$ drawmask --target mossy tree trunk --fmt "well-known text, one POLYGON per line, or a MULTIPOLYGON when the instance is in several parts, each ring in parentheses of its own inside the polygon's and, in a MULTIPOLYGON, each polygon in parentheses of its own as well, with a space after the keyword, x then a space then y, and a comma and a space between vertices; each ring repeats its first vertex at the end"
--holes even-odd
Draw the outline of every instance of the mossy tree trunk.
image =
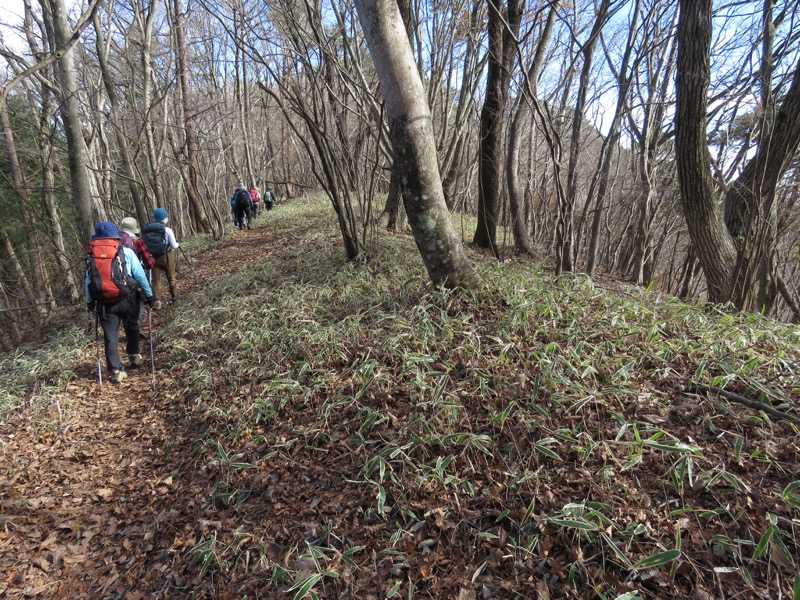
POLYGON ((369 50, 372 55, 385 99, 396 168, 399 172, 404 205, 415 240, 432 283, 452 288, 457 287, 473 288, 480 285, 480 280, 472 264, 467 257, 446 207, 438 165, 432 122, 424 91, 396 0, 357 0, 356 5, 369 50))

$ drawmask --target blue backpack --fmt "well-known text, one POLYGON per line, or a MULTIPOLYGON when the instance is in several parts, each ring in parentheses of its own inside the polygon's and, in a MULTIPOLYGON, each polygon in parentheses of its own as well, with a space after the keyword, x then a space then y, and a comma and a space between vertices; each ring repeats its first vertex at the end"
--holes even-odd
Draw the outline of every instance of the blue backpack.
POLYGON ((166 254, 170 248, 165 232, 166 226, 163 222, 153 222, 145 224, 142 237, 148 250, 153 257, 157 257, 166 254))

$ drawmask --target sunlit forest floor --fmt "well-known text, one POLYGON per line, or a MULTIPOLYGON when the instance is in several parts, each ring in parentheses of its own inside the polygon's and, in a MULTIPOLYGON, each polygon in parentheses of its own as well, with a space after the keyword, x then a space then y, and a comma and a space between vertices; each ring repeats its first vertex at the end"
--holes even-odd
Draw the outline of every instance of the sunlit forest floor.
POLYGON ((154 314, 143 354, 153 345, 155 374, 147 362, 119 386, 96 382, 94 327, 83 321, 0 361, 0 598, 295 598, 381 599, 386 598, 582 598, 622 599, 800 598, 800 435, 800 333, 797 327, 696 307, 622 284, 611 286, 580 275, 556 278, 534 260, 495 262, 469 248, 485 280, 482 291, 454 292, 430 288, 410 235, 375 233, 368 259, 347 265, 330 206, 320 199, 280 203, 251 229, 216 243, 196 241, 185 244, 193 265, 180 261, 181 302, 154 314))

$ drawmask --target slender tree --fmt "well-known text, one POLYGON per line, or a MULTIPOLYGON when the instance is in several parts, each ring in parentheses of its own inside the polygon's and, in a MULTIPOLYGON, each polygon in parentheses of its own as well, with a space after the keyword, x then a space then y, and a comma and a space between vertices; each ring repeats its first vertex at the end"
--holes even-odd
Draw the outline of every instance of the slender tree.
POLYGON ((402 175, 401 185, 405 207, 417 246, 432 282, 439 286, 472 288, 481 284, 478 275, 466 254, 451 221, 444 199, 439 171, 430 112, 396 0, 355 0, 359 18, 372 56, 385 98, 395 159, 402 175))
POLYGON ((518 37, 524 0, 507 0, 504 6, 501 0, 487 0, 489 50, 486 97, 481 113, 480 144, 480 166, 478 220, 473 242, 481 247, 489 249, 497 256, 496 234, 501 202, 503 163, 503 143, 506 118, 505 114, 512 69, 514 64, 516 48, 515 41, 518 37))

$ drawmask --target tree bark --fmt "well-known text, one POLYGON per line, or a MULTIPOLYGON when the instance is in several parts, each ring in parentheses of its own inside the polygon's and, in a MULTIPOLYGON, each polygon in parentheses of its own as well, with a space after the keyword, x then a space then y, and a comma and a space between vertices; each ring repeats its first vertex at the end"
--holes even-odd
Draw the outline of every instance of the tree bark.
POLYGON ((82 128, 80 109, 78 101, 78 84, 75 73, 74 55, 68 45, 73 34, 68 25, 64 0, 42 0, 42 9, 51 20, 53 40, 53 46, 58 59, 57 70, 62 96, 61 115, 69 151, 68 156, 73 202, 77 219, 79 232, 82 243, 87 244, 94 230, 94 217, 92 213, 92 196, 87 163, 87 153, 82 128))
POLYGON ((495 256, 499 257, 496 241, 496 236, 501 200, 503 165, 503 139, 508 91, 516 46, 515 41, 519 33, 523 3, 519 0, 507 0, 507 6, 503 7, 502 0, 487 0, 489 49, 486 97, 481 113, 479 164, 478 219, 473 241, 476 245, 491 250, 495 256))
POLYGON ((480 279, 468 258, 453 226, 445 204, 438 164, 431 117, 408 38, 395 0, 356 0, 356 5, 369 50, 373 58, 386 102, 395 159, 401 174, 401 185, 405 207, 416 243, 433 284, 449 287, 473 288, 480 286, 480 279))
POLYGON ((111 124, 114 131, 117 147, 125 174, 129 192, 132 198, 137 217, 140 223, 145 223, 149 220, 148 210, 141 195, 134 166, 131 159, 127 141, 120 117, 119 100, 114 81, 110 72, 108 61, 108 54, 105 44, 103 31, 99 17, 96 13, 93 18, 93 22, 96 39, 96 49, 103 82, 109 100, 111 124))
POLYGON ((714 191, 707 141, 707 96, 710 80, 710 57, 712 0, 679 0, 680 14, 678 26, 678 53, 676 87, 676 161, 683 209, 692 241, 707 280, 709 301, 714 302, 725 302, 731 299, 733 270, 736 259, 736 249, 727 231, 714 191))
POLYGON ((180 0, 174 0, 173 13, 175 33, 175 41, 176 65, 180 84, 181 104, 183 115, 185 143, 185 169, 180 170, 185 174, 184 181, 193 229, 197 232, 208 233, 212 231, 199 191, 198 175, 199 167, 198 157, 199 149, 197 125, 192 106, 188 66, 186 60, 186 46, 183 21, 184 17, 180 0))
MULTIPOLYGON (((519 180, 519 155, 524 133, 523 122, 523 116, 529 113, 524 94, 519 94, 515 102, 509 135, 506 173, 513 233, 515 241, 515 248, 518 254, 531 254, 532 244, 528 230, 528 221, 526 217, 524 192, 519 180)), ((543 61, 544 54, 549 44, 557 15, 561 5, 560 0, 556 0, 551 5, 546 22, 543 27, 532 61, 525 73, 525 78, 529 85, 532 94, 538 94, 537 82, 543 61)), ((533 153, 531 149, 529 156, 533 153)))
MULTIPOLYGON (((712 0, 680 0, 676 122, 676 157, 684 210, 690 234, 707 280, 709 300, 713 302, 732 302, 740 310, 759 309, 759 287, 762 301, 766 298, 766 287, 774 277, 774 254, 776 250, 776 188, 798 148, 800 140, 800 64, 795 66, 790 86, 771 124, 765 118, 755 155, 744 167, 740 176, 729 189, 726 199, 727 215, 724 219, 714 192, 706 134, 707 95, 710 78, 710 56, 712 0), (761 268, 762 286, 755 285, 761 268)), ((774 295, 776 287, 768 293, 774 295)))
POLYGON ((556 245, 556 273, 570 272, 574 270, 575 251, 574 212, 577 199, 577 182, 578 160, 582 144, 581 137, 590 79, 594 50, 600 34, 608 18, 612 0, 602 0, 597 12, 592 29, 580 52, 583 58, 583 64, 579 83, 577 103, 573 112, 567 178, 565 201, 560 203, 556 245))

